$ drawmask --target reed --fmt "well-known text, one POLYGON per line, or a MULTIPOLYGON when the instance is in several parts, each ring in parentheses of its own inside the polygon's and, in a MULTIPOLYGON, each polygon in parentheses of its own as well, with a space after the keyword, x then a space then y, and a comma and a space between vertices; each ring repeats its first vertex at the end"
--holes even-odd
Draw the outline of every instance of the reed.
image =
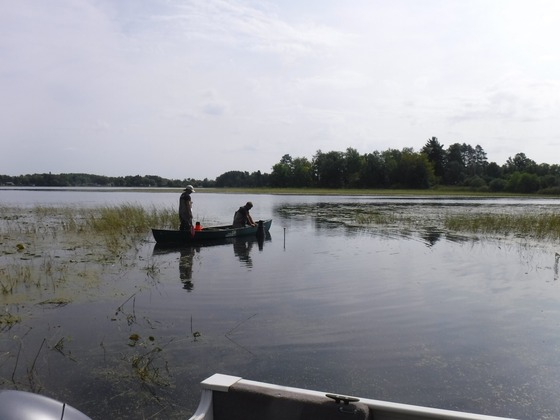
POLYGON ((541 240, 560 240, 560 214, 551 212, 519 213, 475 213, 471 212, 457 213, 434 213, 428 212, 417 215, 413 215, 406 213, 400 213, 393 209, 375 210, 356 212, 353 217, 353 221, 359 225, 373 225, 386 227, 391 226, 401 229, 416 229, 427 226, 434 227, 456 233, 476 234, 490 236, 508 236, 541 240))
POLYGON ((96 233, 119 232, 146 233, 150 227, 157 226, 173 228, 177 227, 179 223, 176 208, 147 208, 134 204, 123 204, 118 206, 109 206, 86 209, 71 207, 59 207, 37 206, 30 210, 14 207, 0 206, 0 212, 1 230, 5 232, 32 233, 50 233, 61 230, 74 233, 96 233))
POLYGON ((446 229, 458 232, 466 232, 491 235, 510 235, 522 237, 529 237, 535 239, 545 239, 556 240, 560 239, 560 214, 550 213, 544 213, 540 214, 492 214, 468 215, 449 215, 444 218, 444 226, 446 229))
POLYGON ((137 205, 127 204, 114 207, 104 207, 96 209, 90 213, 86 221, 86 228, 91 231, 97 233, 112 233, 116 232, 125 233, 147 233, 152 226, 166 226, 171 227, 178 226, 178 219, 176 210, 167 208, 161 209, 157 209, 154 207, 147 209, 137 205))
MULTIPOLYGON (((30 208, 0 205, 0 297, 4 296, 4 302, 20 302, 23 290, 33 290, 33 296, 49 291, 55 299, 64 291, 58 290, 63 286, 78 290, 77 283, 87 287, 100 281, 102 266, 119 261, 124 266, 130 265, 130 258, 135 259, 134 250, 147 239, 151 227, 158 226, 173 228, 178 227, 178 216, 175 208, 145 208, 139 205, 125 204, 117 206, 110 206, 90 208, 82 208, 71 206, 37 206, 30 208), (76 260, 86 264, 75 265, 76 260)), ((150 277, 157 276, 157 266, 149 263, 145 270, 150 277)))

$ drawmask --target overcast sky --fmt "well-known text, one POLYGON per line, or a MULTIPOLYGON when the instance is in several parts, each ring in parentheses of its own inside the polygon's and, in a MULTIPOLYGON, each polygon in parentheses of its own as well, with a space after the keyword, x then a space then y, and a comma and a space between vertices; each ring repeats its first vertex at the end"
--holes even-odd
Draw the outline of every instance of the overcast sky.
POLYGON ((325 152, 356 148, 360 154, 408 147, 418 151, 434 135, 445 148, 454 143, 481 144, 489 160, 501 164, 521 151, 538 163, 560 163, 560 1, 556 0, 155 0, 0 0, 0 174, 55 173, 80 172, 111 176, 154 175, 176 179, 212 179, 229 170, 269 172, 284 154, 311 159, 318 149, 325 152))

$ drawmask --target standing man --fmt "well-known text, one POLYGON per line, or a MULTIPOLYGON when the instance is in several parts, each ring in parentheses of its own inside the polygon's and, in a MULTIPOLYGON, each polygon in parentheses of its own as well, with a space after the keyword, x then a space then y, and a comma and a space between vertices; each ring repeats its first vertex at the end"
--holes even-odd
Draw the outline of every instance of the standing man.
POLYGON ((253 206, 252 202, 247 202, 245 206, 240 207, 234 214, 233 226, 234 228, 243 227, 248 225, 252 226, 256 226, 249 212, 249 211, 253 206))
POLYGON ((181 194, 179 202, 180 231, 190 231, 193 227, 192 202, 190 194, 194 192, 192 185, 187 185, 183 193, 181 194))

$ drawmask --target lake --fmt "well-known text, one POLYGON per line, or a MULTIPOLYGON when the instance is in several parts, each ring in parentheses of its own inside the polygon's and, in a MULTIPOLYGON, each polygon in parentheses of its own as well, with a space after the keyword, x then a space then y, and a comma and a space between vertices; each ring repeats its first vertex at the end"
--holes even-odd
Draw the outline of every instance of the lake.
MULTIPOLYGON (((205 193, 201 190, 192 194, 194 216, 204 225, 231 223, 234 211, 250 199, 254 220, 273 218, 270 236, 261 244, 252 238, 218 244, 168 249, 157 247, 150 235, 134 250, 134 263, 115 261, 103 268, 103 282, 83 291, 84 298, 65 305, 16 305, 7 303, 9 296, 0 295, 0 305, 23 318, 18 324, 3 327, 0 333, 0 381, 4 388, 31 389, 67 402, 95 419, 114 418, 187 418, 195 411, 200 395, 199 381, 217 372, 259 381, 391 401, 524 419, 559 419, 560 285, 558 278, 558 243, 533 241, 523 238, 486 238, 456 235, 422 223, 426 216, 451 212, 513 212, 558 211, 558 199, 479 199, 401 197, 259 195, 205 193), (418 219, 415 228, 388 225, 381 228, 355 223, 355 214, 373 208, 418 219)), ((0 206, 16 206, 23 209, 38 206, 92 207, 132 203, 150 207, 176 207, 180 193, 144 191, 0 188, 0 206)), ((17 254, 0 255, 3 264, 18 258, 17 254)), ((8 247, 8 238, 2 237, 2 246, 8 247)))

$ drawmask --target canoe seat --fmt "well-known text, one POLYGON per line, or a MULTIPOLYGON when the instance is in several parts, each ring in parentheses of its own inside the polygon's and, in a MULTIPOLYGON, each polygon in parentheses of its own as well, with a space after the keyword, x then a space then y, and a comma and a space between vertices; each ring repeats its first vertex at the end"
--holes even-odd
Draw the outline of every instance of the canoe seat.
POLYGON ((226 392, 215 392, 213 398, 214 420, 306 420, 310 419, 333 420, 369 420, 369 410, 367 406, 358 402, 345 406, 338 404, 330 398, 318 396, 297 394, 286 390, 273 390, 257 386, 238 383, 233 386, 226 392))

